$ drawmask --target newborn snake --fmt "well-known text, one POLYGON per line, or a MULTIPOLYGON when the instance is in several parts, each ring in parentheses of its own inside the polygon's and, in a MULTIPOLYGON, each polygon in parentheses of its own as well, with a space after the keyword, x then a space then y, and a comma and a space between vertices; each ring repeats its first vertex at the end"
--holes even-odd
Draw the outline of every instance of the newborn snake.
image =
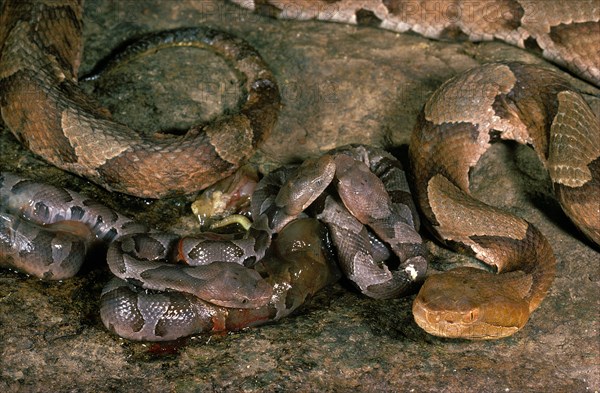
POLYGON ((111 271, 116 277, 107 284, 102 293, 100 314, 106 327, 120 336, 134 340, 163 341, 204 332, 239 329, 279 319, 290 314, 318 290, 338 278, 339 274, 332 261, 334 252, 338 255, 342 269, 364 294, 377 298, 397 297, 411 291, 424 277, 427 265, 419 236, 414 227, 416 212, 408 193, 406 178, 398 161, 382 150, 369 147, 357 146, 339 149, 316 160, 309 160, 299 167, 282 167, 260 180, 252 197, 252 214, 254 222, 247 236, 232 239, 214 234, 181 237, 174 234, 153 231, 95 201, 73 191, 29 180, 8 172, 0 172, 0 205, 5 212, 0 214, 0 263, 45 279, 64 279, 76 274, 84 259, 86 247, 95 239, 108 244, 107 261, 111 271), (335 178, 340 200, 328 193, 322 207, 315 207, 321 220, 328 224, 333 240, 318 221, 298 218, 324 191, 335 178), (388 268, 383 262, 367 226, 391 245, 399 263, 396 268, 388 268), (357 179, 366 186, 364 192, 357 198, 352 191, 357 179), (275 245, 269 249, 273 233, 279 233, 275 245))

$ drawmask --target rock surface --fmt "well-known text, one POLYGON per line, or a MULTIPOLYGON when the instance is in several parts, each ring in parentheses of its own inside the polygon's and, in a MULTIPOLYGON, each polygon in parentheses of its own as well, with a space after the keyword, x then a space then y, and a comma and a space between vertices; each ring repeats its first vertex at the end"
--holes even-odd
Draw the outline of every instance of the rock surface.
MULTIPOLYGON (((278 323, 233 334, 202 336, 163 345, 127 342, 107 332, 101 324, 98 312, 99 294, 109 275, 100 254, 73 279, 62 282, 43 282, 6 270, 0 270, 0 390, 4 392, 55 391, 194 392, 330 391, 483 392, 596 392, 600 390, 600 270, 598 249, 582 238, 551 197, 546 175, 529 150, 510 145, 498 145, 487 155, 475 174, 475 194, 519 214, 534 223, 550 240, 558 259, 557 277, 551 292, 523 330, 508 339, 485 342, 440 339, 427 335, 415 325, 410 312, 412 297, 390 301, 366 299, 344 282, 320 292, 301 312, 278 323)), ((536 56, 500 43, 439 43, 416 36, 331 23, 276 21, 254 15, 231 5, 209 0, 172 2, 119 0, 86 2, 84 73, 124 41, 148 31, 203 24, 231 31, 251 41, 274 70, 283 93, 284 106, 274 134, 252 161, 265 171, 350 142, 371 143, 404 152, 416 115, 428 96, 449 76, 485 61, 508 59, 547 64, 536 56)), ((186 129, 198 117, 206 119, 235 104, 238 96, 234 75, 219 59, 198 50, 171 49, 132 63, 88 86, 120 121, 149 131, 186 129)), ((5 128, 0 128, 0 163, 2 170, 11 170, 85 192, 130 215, 160 227, 186 232, 192 223, 188 200, 146 201, 109 193, 48 165, 25 150, 5 128)), ((465 260, 429 241, 435 260, 453 263, 465 260)))

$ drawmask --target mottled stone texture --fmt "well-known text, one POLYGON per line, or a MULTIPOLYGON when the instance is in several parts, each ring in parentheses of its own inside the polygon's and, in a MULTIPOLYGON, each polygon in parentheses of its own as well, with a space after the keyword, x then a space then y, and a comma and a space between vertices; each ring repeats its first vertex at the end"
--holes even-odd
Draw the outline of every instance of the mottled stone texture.
MULTIPOLYGON (((322 291, 302 312, 279 323, 229 335, 196 337, 169 346, 126 342, 105 331, 98 316, 98 297, 109 276, 99 251, 76 279, 50 284, 0 269, 0 391, 9 392, 23 391, 232 392, 292 391, 521 392, 592 392, 600 390, 599 286, 600 274, 598 250, 584 240, 550 196, 549 183, 529 150, 501 145, 491 150, 475 173, 476 195, 506 207, 532 221, 549 239, 559 260, 557 277, 550 294, 523 330, 511 338, 490 342, 471 342, 433 338, 420 330, 410 315, 411 297, 388 302, 366 299, 344 282, 322 291)), ((488 60, 507 59, 544 63, 537 56, 500 44, 443 43, 373 29, 314 22, 282 22, 259 17, 227 4, 205 0, 175 2, 119 0, 86 2, 84 72, 123 41, 147 31, 199 24, 219 27, 244 36, 262 53, 278 77, 285 103, 274 135, 253 160, 263 171, 350 142, 374 143, 404 152, 416 114, 432 91, 451 75, 488 60)), ((208 119, 224 108, 234 108, 239 97, 233 72, 222 69, 222 60, 196 50, 173 49, 128 65, 94 86, 88 84, 121 121, 153 132, 159 129, 182 130, 198 117, 208 119)), ((186 200, 149 202, 113 195, 53 168, 26 152, 5 129, 0 129, 1 167, 77 189, 154 225, 186 230, 192 221, 186 200)), ((462 261, 466 259, 429 242, 436 260, 462 261)))

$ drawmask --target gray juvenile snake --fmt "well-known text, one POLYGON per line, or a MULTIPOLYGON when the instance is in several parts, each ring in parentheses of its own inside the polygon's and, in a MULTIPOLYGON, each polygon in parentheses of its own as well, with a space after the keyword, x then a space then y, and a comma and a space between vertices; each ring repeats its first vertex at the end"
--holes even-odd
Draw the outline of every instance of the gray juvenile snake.
POLYGON ((295 168, 282 168, 271 173, 259 183, 252 197, 252 213, 254 221, 248 236, 236 239, 221 238, 214 234, 186 237, 152 231, 97 202, 72 191, 25 179, 8 172, 0 173, 0 204, 7 213, 0 214, 0 263, 45 279, 65 279, 77 273, 85 255, 86 246, 96 239, 109 244, 106 261, 115 277, 103 290, 101 301, 101 317, 107 328, 123 337, 135 340, 163 341, 202 332, 237 329, 283 318, 304 303, 305 299, 340 276, 334 264, 332 246, 322 225, 313 219, 296 219, 324 190, 335 178, 341 201, 329 194, 318 211, 320 219, 328 224, 342 269, 361 291, 374 298, 390 298, 405 294, 422 281, 427 266, 420 238, 414 228, 415 207, 409 197, 405 174, 396 159, 379 149, 358 146, 341 149, 295 168), (365 224, 391 246, 400 263, 396 269, 390 269, 380 260, 365 224), (357 179, 367 187, 359 199, 351 192, 357 179), (276 243, 267 253, 273 233, 279 233, 276 243), (370 201, 365 209, 364 197, 370 201))

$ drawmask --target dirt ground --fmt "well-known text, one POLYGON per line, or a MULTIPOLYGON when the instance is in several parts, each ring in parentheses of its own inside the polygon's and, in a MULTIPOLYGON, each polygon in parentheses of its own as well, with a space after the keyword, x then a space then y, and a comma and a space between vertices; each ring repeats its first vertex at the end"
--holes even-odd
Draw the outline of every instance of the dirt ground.
MULTIPOLYGON (((300 312, 277 323, 229 334, 196 337, 164 345, 130 342, 110 334, 100 322, 98 306, 99 293, 110 275, 101 258, 94 258, 75 278, 61 282, 44 282, 4 269, 0 270, 0 390, 6 392, 264 392, 468 392, 600 392, 600 261, 598 249, 585 240, 562 212, 551 195, 547 177, 529 149, 499 144, 486 156, 474 175, 474 194, 518 214, 534 223, 550 240, 558 260, 557 277, 548 296, 523 330, 506 340, 475 342, 431 337, 416 326, 410 312, 412 297, 383 302, 366 298, 342 281, 322 291, 300 312)), ((412 35, 331 23, 278 21, 258 16, 229 4, 206 0, 165 1, 97 0, 85 4, 85 46, 83 74, 121 43, 143 33, 182 26, 207 25, 239 34, 256 47, 272 68, 280 84, 284 106, 272 136, 251 161, 264 171, 352 142, 376 144, 403 155, 417 114, 427 97, 448 77, 478 64, 501 58, 550 65, 535 55, 497 42, 480 44, 436 42, 412 35)), ((184 129, 199 118, 207 119, 235 105, 239 96, 234 75, 218 57, 196 49, 165 49, 111 73, 95 84, 85 84, 120 121, 153 133, 158 129, 184 129)), ((193 225, 188 199, 149 201, 109 193, 81 179, 50 166, 27 152, 0 122, 0 167, 84 192, 125 213, 159 227, 185 231, 193 225)), ((457 263, 465 259, 427 240, 435 262, 457 263)), ((576 81, 581 88, 598 96, 595 88, 576 81)), ((600 104, 590 95, 590 102, 598 109, 600 104)))

